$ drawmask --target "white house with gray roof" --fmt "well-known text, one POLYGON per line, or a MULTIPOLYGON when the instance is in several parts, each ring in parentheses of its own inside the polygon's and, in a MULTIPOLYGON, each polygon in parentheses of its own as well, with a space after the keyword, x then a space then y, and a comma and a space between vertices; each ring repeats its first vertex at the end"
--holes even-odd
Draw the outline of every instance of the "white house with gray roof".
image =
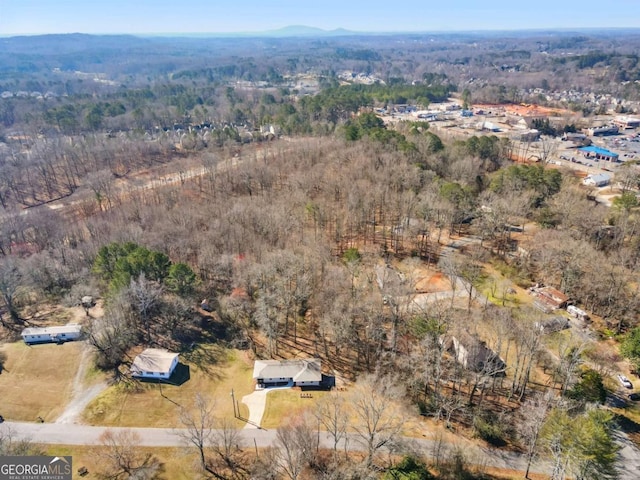
POLYGON ((81 325, 73 323, 67 325, 43 327, 32 327, 23 329, 21 335, 26 344, 45 343, 60 343, 79 339, 81 335, 81 325))
POLYGON ((143 352, 136 356, 130 368, 132 377, 144 379, 169 379, 177 366, 179 354, 170 352, 164 349, 150 348, 146 348, 143 352))
POLYGON ((293 360, 256 360, 254 364, 253 378, 255 379, 259 387, 282 385, 303 386, 319 386, 322 380, 321 365, 321 359, 297 359, 293 360))

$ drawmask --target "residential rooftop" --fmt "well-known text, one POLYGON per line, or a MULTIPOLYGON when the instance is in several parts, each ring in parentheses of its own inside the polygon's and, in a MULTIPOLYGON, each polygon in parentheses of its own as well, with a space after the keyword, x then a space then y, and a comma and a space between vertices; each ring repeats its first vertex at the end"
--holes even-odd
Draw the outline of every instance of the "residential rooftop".
POLYGON ((256 360, 254 365, 253 378, 292 378, 294 382, 318 382, 322 380, 321 367, 321 363, 320 359, 316 358, 312 359, 278 360, 256 360))
POLYGON ((30 335, 54 335, 62 333, 77 332, 79 333, 81 330, 81 325, 74 323, 58 326, 36 327, 31 327, 23 329, 21 336, 30 335))
POLYGON ((167 351, 168 350, 153 348, 148 348, 138 355, 135 358, 131 367, 131 372, 133 376, 142 372, 147 372, 168 373, 175 358, 180 354, 167 351))

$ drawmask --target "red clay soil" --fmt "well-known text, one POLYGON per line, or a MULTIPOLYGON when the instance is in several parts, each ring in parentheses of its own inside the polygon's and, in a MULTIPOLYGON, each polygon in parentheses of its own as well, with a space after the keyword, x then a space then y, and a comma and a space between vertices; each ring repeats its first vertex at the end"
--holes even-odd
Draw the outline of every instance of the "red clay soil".
POLYGON ((548 116, 571 115, 576 115, 576 113, 569 110, 557 108, 545 107, 533 104, 483 104, 474 104, 472 108, 477 108, 489 111, 503 111, 510 114, 522 116, 548 116))
POLYGON ((417 292, 428 293, 441 292, 451 290, 451 285, 448 279, 440 272, 426 271, 424 276, 419 277, 415 287, 417 292))

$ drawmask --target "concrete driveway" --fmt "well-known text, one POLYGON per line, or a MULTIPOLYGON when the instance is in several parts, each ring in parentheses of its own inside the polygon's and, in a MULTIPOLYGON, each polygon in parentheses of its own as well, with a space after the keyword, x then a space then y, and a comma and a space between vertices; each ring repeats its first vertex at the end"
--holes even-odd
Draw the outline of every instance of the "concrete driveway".
POLYGON ((244 429, 260 429, 261 421, 265 411, 267 394, 272 391, 279 390, 290 389, 293 385, 287 385, 289 386, 257 389, 252 393, 243 397, 241 402, 249 407, 249 418, 244 429))

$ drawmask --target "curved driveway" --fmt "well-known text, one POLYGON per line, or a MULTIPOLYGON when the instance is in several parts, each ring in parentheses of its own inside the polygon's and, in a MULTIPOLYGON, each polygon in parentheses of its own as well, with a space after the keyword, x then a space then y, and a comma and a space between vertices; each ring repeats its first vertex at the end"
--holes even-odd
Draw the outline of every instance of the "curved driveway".
POLYGON ((273 387, 254 390, 251 394, 247 395, 242 398, 242 403, 248 406, 249 412, 249 418, 244 429, 259 429, 266 407, 267 393, 277 390, 290 389, 291 385, 283 387, 273 387))

